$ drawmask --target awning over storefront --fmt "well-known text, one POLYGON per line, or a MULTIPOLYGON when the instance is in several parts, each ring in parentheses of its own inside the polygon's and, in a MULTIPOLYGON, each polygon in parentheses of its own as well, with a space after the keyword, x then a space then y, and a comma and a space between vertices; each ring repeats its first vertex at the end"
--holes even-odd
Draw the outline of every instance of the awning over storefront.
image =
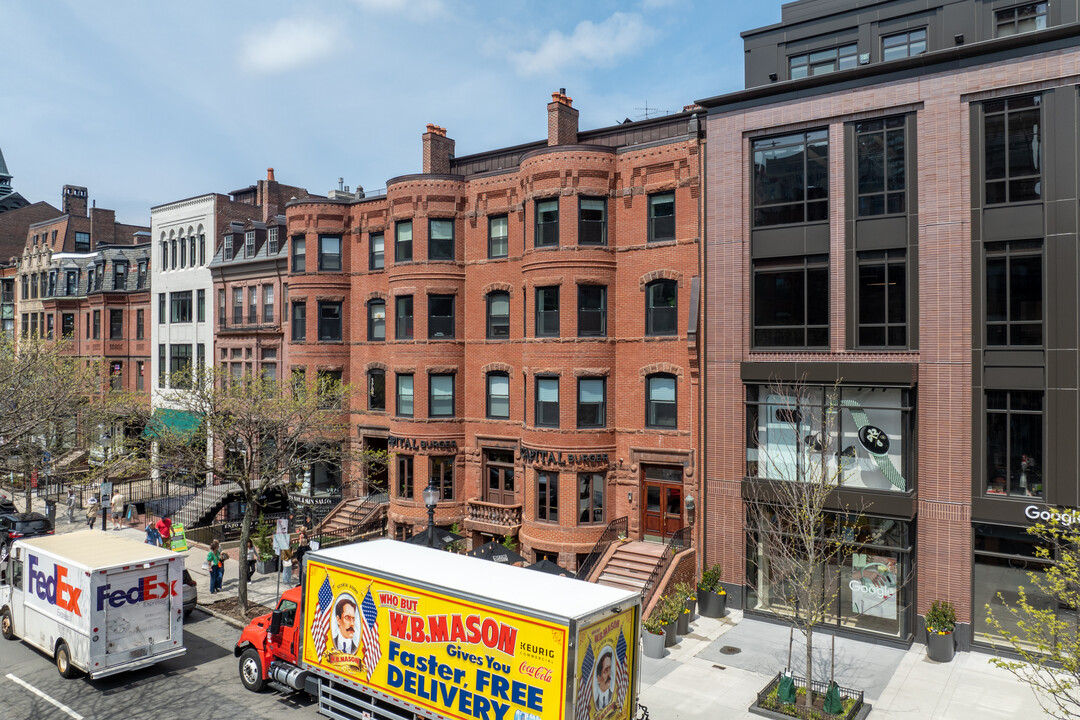
POLYGON ((195 414, 184 411, 165 408, 159 408, 154 411, 151 420, 147 424, 143 434, 144 437, 155 438, 160 437, 164 432, 168 432, 185 437, 191 436, 198 430, 202 423, 202 418, 195 414))

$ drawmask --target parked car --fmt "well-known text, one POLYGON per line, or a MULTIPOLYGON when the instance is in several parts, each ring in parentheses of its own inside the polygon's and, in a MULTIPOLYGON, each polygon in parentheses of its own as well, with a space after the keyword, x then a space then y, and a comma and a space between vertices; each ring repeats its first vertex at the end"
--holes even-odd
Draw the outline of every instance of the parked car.
POLYGON ((53 534, 54 530, 52 523, 42 514, 35 512, 26 513, 10 512, 0 513, 0 561, 6 560, 11 542, 18 539, 53 534))
POLYGON ((197 584, 192 577, 186 567, 183 572, 183 585, 182 592, 183 614, 186 619, 197 605, 197 584))
POLYGON ((17 513, 18 511, 12 499, 5 496, 0 495, 0 514, 17 513))

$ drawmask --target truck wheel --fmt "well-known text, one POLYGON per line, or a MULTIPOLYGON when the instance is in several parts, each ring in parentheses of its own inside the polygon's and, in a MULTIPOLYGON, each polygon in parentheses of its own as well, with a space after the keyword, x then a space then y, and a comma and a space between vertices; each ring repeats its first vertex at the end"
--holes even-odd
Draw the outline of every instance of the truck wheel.
POLYGON ((264 689, 266 682, 263 673, 261 658, 256 650, 252 648, 248 648, 241 654, 239 662, 239 670, 240 678, 243 684, 249 691, 256 692, 260 692, 264 689))
POLYGON ((78 670, 72 665, 69 650, 65 642, 61 641, 56 648, 55 659, 56 666, 61 676, 69 679, 78 676, 78 670))
POLYGON ((12 640, 16 639, 11 613, 9 609, 5 608, 0 613, 0 632, 5 640, 12 640))

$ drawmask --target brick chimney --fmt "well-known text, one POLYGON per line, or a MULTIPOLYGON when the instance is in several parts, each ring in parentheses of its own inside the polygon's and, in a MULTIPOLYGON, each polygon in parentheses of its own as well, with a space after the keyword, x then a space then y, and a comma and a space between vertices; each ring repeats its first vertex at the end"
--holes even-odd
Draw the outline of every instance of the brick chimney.
POLYGON ((548 105, 548 146, 576 144, 578 139, 578 110, 572 107, 572 99, 565 94, 565 88, 561 88, 558 92, 552 93, 552 101, 548 105))
POLYGON ((267 171, 267 181, 272 182, 276 181, 275 180, 274 168, 268 168, 267 171))
POLYGON ((62 210, 64 214, 80 217, 88 217, 88 192, 86 187, 64 185, 62 193, 62 210))
POLYGON ((446 136, 446 129, 442 127, 429 123, 423 136, 423 173, 447 174, 451 173, 451 161, 454 156, 455 142, 446 136))

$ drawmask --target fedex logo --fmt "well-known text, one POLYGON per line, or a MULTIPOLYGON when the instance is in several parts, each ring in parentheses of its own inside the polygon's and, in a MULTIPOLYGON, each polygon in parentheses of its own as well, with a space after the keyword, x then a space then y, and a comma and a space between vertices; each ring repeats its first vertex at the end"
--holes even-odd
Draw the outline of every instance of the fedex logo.
POLYGON ((28 592, 49 603, 61 609, 69 611, 81 617, 81 613, 78 603, 82 590, 73 586, 66 581, 68 569, 58 564, 54 565, 53 573, 50 577, 43 571, 38 569, 39 559, 33 554, 29 554, 28 592))
POLYGON ((179 595, 175 586, 177 581, 158 581, 158 575, 154 574, 139 579, 135 585, 127 590, 111 590, 111 584, 106 584, 97 588, 97 610, 104 609, 106 601, 112 608, 119 608, 126 604, 135 604, 140 602, 161 599, 179 595))

